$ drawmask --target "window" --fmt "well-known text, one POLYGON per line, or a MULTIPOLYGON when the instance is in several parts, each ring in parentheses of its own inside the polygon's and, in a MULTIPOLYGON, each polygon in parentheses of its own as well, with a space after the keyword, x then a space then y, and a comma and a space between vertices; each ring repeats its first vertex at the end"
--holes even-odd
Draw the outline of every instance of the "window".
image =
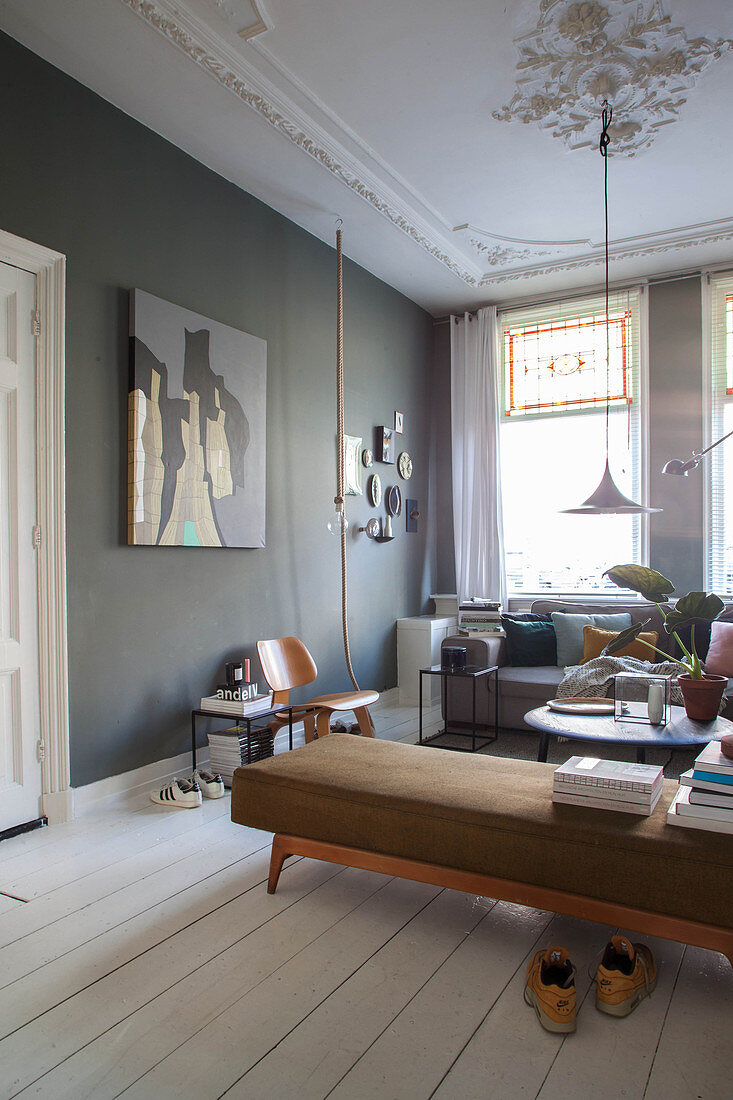
MULTIPOLYGON (((708 433, 704 445, 712 443, 733 430, 733 276, 714 276, 705 285, 706 306, 704 323, 707 327, 709 371, 709 415, 707 419, 708 433)), ((733 454, 730 443, 724 443, 711 451, 704 463, 704 472, 707 488, 709 521, 706 533, 707 555, 707 571, 706 584, 714 591, 722 595, 733 594, 733 454)))
POLYGON ((510 594, 619 592, 601 575, 611 564, 642 561, 643 518, 636 516, 575 516, 562 514, 562 509, 579 505, 596 489, 604 470, 606 398, 610 404, 609 439, 612 475, 622 493, 642 500, 642 394, 644 390, 640 336, 643 296, 640 289, 611 293, 607 328, 603 295, 504 312, 500 317, 503 346, 503 368, 501 444, 505 553, 510 594))

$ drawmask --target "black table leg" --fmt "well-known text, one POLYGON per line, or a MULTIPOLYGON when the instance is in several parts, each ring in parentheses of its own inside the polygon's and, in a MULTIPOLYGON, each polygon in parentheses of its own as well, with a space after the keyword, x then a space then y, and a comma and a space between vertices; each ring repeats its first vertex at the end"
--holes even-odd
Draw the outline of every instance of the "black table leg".
POLYGON ((541 732, 537 758, 538 762, 547 762, 549 739, 549 734, 546 732, 541 732))
POLYGON ((637 763, 642 764, 646 764, 646 750, 644 746, 637 746, 636 757, 637 755, 637 763))
MULTIPOLYGON (((498 678, 498 666, 494 672, 494 740, 498 739, 499 727, 499 701, 498 678)), ((491 676, 487 677, 487 689, 488 691, 491 676)))
POLYGON ((419 676, 419 744, 422 745, 423 741, 423 673, 420 669, 419 676))
POLYGON ((196 770, 196 716, 193 712, 191 720, 192 726, 191 745, 192 751, 192 772, 196 770))
POLYGON ((476 752, 476 678, 473 678, 472 709, 472 752, 476 752))

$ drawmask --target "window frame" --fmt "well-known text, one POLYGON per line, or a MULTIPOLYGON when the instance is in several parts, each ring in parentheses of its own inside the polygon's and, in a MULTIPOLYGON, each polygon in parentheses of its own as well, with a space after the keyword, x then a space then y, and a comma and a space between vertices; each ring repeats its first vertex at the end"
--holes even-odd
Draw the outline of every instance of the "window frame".
MULTIPOLYGON (((701 450, 712 445, 725 434, 725 406, 733 407, 733 386, 728 387, 729 373, 733 376, 733 335, 728 345, 726 318, 729 303, 733 312, 733 271, 703 273, 702 284, 703 329, 702 337, 703 373, 703 438, 701 450)), ((726 585, 720 575, 724 562, 724 548, 719 547, 717 540, 723 537, 725 529, 724 490, 725 445, 712 450, 702 464, 703 487, 705 504, 703 512, 704 583, 707 592, 719 590, 723 598, 733 594, 733 586, 726 585)))
MULTIPOLYGON (((648 506, 650 481, 649 464, 650 447, 649 430, 649 324, 648 315, 649 301, 647 282, 641 282, 612 288, 610 313, 619 308, 620 297, 624 295, 637 312, 638 330, 638 421, 639 503, 648 506)), ((508 303, 499 310, 498 317, 500 337, 500 368, 502 373, 500 392, 502 404, 500 419, 516 423, 554 415, 532 412, 508 417, 504 415, 505 362, 504 357, 504 333, 507 323, 514 325, 524 312, 532 318, 532 311, 541 307, 549 312, 555 309, 561 312, 558 322, 571 311, 580 315, 597 307, 598 300, 603 297, 603 290, 591 291, 586 290, 540 302, 508 303)), ((588 591, 533 591, 509 589, 508 598, 512 604, 530 602, 535 599, 560 597, 578 602, 596 601, 601 602, 628 601, 632 596, 619 590, 615 592, 595 589, 588 591)), ((649 566, 650 530, 649 513, 638 515, 637 554, 639 564, 649 566)), ((589 411, 581 407, 554 414, 571 417, 589 411)))

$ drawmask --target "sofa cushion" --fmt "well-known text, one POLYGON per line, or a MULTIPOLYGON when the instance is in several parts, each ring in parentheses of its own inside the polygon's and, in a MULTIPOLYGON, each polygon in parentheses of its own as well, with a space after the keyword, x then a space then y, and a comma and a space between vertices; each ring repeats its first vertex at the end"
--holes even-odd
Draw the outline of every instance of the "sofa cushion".
POLYGON ((556 635, 550 616, 542 619, 537 617, 530 621, 518 620, 513 615, 505 615, 500 619, 506 635, 507 664, 515 666, 557 665, 556 635))
MULTIPOLYGON (((583 629, 583 654, 581 663, 585 663, 590 660, 601 656, 607 645, 617 637, 619 632, 606 630, 600 627, 585 625, 583 629)), ((640 633, 635 640, 622 649, 615 652, 612 656, 623 657, 627 656, 645 661, 654 662, 660 659, 646 645, 656 646, 658 641, 658 633, 649 631, 640 633)))
MULTIPOLYGON (((499 670, 498 677, 501 696, 511 696, 544 703, 555 696, 557 687, 564 675, 564 670, 556 665, 551 666, 521 667, 505 666, 499 670)), ((528 703, 527 710, 533 709, 528 703)))
POLYGON ((733 676, 733 623, 727 622, 715 621, 711 623, 710 643, 705 662, 705 672, 712 673, 729 677, 733 676))
POLYGON ((557 664, 562 667, 580 664, 583 656, 583 629, 585 625, 597 626, 617 632, 631 625, 631 615, 625 612, 609 614, 600 613, 588 614, 553 612, 552 618, 557 638, 557 664))
POLYGON ((650 818, 551 802, 554 765, 432 749, 335 733, 301 748, 235 770, 231 806, 232 820, 248 826, 471 871, 732 928, 733 908, 722 883, 729 882, 733 868, 733 847, 728 836, 666 826, 666 811, 677 789, 676 782, 665 780, 660 801, 650 818))

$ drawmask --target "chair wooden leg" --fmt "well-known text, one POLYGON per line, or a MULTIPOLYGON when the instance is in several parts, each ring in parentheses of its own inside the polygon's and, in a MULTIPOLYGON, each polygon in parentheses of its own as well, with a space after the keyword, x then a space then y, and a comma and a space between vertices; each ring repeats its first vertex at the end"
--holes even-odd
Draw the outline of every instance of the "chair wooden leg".
POLYGON ((319 739, 330 734, 330 719, 332 711, 327 709, 322 709, 317 712, 316 719, 316 724, 317 734, 319 739))
POLYGON ((315 739, 316 729, 316 715, 312 712, 305 715, 303 719, 305 743, 307 744, 311 742, 315 739))
POLYGON ((375 737, 373 723, 367 706, 355 709, 354 713, 358 723, 360 730, 362 736, 371 737, 375 737))

